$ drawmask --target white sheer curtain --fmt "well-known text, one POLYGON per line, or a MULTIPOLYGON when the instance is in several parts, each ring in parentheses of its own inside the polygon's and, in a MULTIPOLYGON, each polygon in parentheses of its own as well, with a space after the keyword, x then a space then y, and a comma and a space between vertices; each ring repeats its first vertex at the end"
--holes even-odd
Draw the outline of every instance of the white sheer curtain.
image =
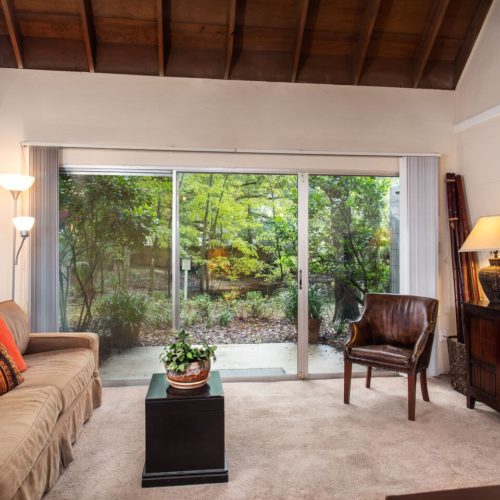
POLYGON ((30 175, 34 176, 36 180, 30 192, 30 204, 31 214, 35 219, 35 224, 31 234, 30 297, 30 309, 31 327, 33 332, 58 332, 58 243, 59 221, 58 192, 59 158, 59 148, 31 146, 29 150, 29 165, 30 175))
MULTIPOLYGON (((438 202, 439 160, 438 156, 423 156, 415 157, 410 156, 401 158, 400 165, 400 293, 437 298, 438 294, 438 202)), ((434 346, 428 372, 432 375, 438 375, 438 329, 436 328, 434 339, 434 346)))

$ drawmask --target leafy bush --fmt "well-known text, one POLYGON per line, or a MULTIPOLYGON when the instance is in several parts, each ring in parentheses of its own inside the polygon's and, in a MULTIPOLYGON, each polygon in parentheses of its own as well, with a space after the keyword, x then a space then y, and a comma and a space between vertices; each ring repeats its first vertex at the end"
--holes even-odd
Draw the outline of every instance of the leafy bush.
POLYGON ((266 299, 261 292, 255 291, 249 291, 245 296, 244 303, 249 315, 254 319, 262 317, 266 308, 266 299))
POLYGON ((200 318, 198 314, 194 309, 190 307, 186 304, 182 309, 180 315, 182 324, 187 327, 193 326, 199 322, 200 318))
MULTIPOLYGON (((323 307, 325 306, 327 299, 324 289, 320 284, 310 284, 308 291, 309 312, 308 317, 310 319, 321 319, 323 307)), ((295 321, 298 316, 298 288, 295 281, 289 284, 287 288, 283 289, 280 293, 286 317, 291 321, 295 321)))
POLYGON ((219 326, 228 326, 234 318, 234 314, 232 310, 228 308, 224 308, 217 312, 217 322, 219 326))
POLYGON ((121 348, 127 348, 137 343, 140 331, 143 325, 148 325, 150 320, 148 313, 149 305, 150 301, 148 296, 143 294, 116 291, 100 298, 96 306, 97 322, 99 329, 110 332, 113 346, 121 348))
POLYGON ((207 319, 209 318, 210 312, 212 305, 212 301, 211 297, 207 294, 201 294, 196 296, 190 300, 190 307, 198 312, 200 318, 207 319))
POLYGON ((155 330, 168 330, 171 326, 172 319, 171 312, 171 302, 165 299, 163 294, 163 298, 156 298, 154 294, 152 299, 149 304, 148 317, 148 326, 155 330))

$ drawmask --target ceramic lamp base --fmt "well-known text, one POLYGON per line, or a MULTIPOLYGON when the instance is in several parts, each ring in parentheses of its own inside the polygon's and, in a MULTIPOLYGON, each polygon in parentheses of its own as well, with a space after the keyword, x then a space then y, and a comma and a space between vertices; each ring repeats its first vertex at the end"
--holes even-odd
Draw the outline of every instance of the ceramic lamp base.
POLYGON ((492 304, 500 304, 500 258, 489 258, 490 266, 481 269, 478 274, 481 285, 486 296, 492 304))

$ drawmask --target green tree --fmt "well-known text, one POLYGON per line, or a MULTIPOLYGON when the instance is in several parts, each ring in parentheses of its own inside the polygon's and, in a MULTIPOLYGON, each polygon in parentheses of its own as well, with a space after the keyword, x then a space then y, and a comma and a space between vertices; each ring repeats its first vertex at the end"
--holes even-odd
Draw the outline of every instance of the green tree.
POLYGON ((359 314, 359 307, 366 293, 390 291, 390 245, 389 210, 389 190, 393 181, 389 178, 353 176, 311 176, 310 181, 310 273, 330 280, 335 306, 335 320, 341 322, 348 319, 355 319, 359 314))
POLYGON ((59 273, 61 324, 64 330, 69 329, 68 306, 71 291, 77 296, 79 303, 78 319, 73 327, 79 331, 88 328, 92 315, 92 306, 98 292, 96 285, 97 274, 109 260, 123 261, 128 250, 144 243, 150 232, 151 215, 148 207, 152 206, 153 200, 148 190, 141 187, 138 179, 115 176, 77 176, 61 175, 59 191, 60 203, 60 269, 59 273), (70 290, 73 278, 77 286, 70 290))

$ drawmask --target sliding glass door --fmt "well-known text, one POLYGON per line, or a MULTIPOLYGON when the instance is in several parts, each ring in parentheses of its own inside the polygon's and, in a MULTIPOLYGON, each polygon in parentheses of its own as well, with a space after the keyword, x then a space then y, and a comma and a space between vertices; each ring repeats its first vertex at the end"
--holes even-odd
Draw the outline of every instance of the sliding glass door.
POLYGON ((59 322, 61 331, 93 331, 99 334, 101 358, 106 359, 116 352, 128 352, 127 359, 120 359, 112 366, 110 378, 141 378, 158 369, 157 351, 167 340, 171 332, 171 275, 172 181, 170 176, 70 174, 62 172, 59 178, 59 322), (149 348, 144 352, 130 350, 138 347, 149 348))
POLYGON ((359 317, 365 294, 369 292, 399 292, 399 179, 395 177, 347 176, 310 175, 309 180, 309 329, 309 374, 343 372, 343 347, 348 337, 347 324, 359 317))
POLYGON ((59 180, 60 229, 59 236, 59 307, 61 331, 93 330, 101 336, 102 372, 103 379, 148 379, 153 372, 162 371, 158 358, 163 346, 171 341, 174 330, 185 328, 197 342, 206 341, 217 346, 216 366, 225 378, 290 378, 343 372, 343 347, 347 334, 347 322, 358 317, 366 292, 399 292, 399 190, 397 177, 312 175, 305 173, 275 174, 232 172, 170 171, 158 168, 148 175, 139 169, 100 170, 93 167, 82 170, 62 170, 59 180))
POLYGON ((178 173, 180 276, 179 290, 180 304, 180 326, 190 331, 196 342, 206 341, 217 346, 217 360, 215 366, 223 375, 232 377, 283 376, 297 373, 297 332, 296 328, 297 296, 297 176, 229 173, 178 173))

